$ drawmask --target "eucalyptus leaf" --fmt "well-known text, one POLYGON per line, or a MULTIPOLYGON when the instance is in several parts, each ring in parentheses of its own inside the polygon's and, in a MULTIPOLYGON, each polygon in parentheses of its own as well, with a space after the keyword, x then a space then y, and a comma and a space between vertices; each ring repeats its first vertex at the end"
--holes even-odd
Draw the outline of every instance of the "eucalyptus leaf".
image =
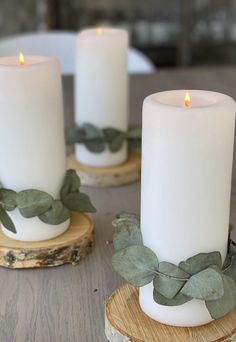
POLYGON ((119 273, 126 281, 135 286, 141 287, 151 282, 155 276, 155 272, 158 267, 158 260, 154 252, 150 249, 144 246, 137 246, 133 246, 127 247, 117 252, 113 255, 112 262, 113 267, 117 273, 119 273))
POLYGON ((128 139, 141 139, 142 131, 142 130, 141 126, 131 126, 128 131, 127 135, 128 139))
POLYGON ((203 270, 196 274, 191 276, 189 280, 186 283, 181 290, 181 293, 193 298, 205 300, 214 300, 218 299, 222 297, 224 293, 224 288, 222 276, 220 270, 215 267, 209 267, 203 270))
POLYGON ((80 179, 75 170, 69 169, 71 170, 67 170, 66 173, 64 180, 63 185, 60 192, 60 197, 63 198, 68 194, 70 193, 79 191, 80 183, 80 179))
POLYGON ((129 137, 128 142, 128 146, 129 150, 140 151, 141 149, 141 139, 130 139, 129 137))
POLYGON ((138 222, 136 223, 140 224, 140 217, 137 215, 132 213, 122 212, 116 216, 116 220, 112 221, 114 222, 117 221, 117 223, 119 219, 125 219, 131 221, 138 222))
POLYGON ((117 251, 126 247, 134 245, 142 245, 142 235, 140 230, 139 223, 123 218, 125 219, 118 219, 118 223, 115 219, 114 225, 115 227, 115 232, 113 236, 113 244, 116 251, 117 251))
POLYGON ((114 241, 114 246, 117 251, 113 257, 112 262, 114 269, 128 282, 135 286, 140 287, 145 285, 153 280, 153 297, 155 302, 161 305, 170 306, 176 306, 181 305, 195 298, 206 301, 206 305, 210 313, 213 318, 218 318, 225 315, 236 307, 236 255, 235 244, 231 242, 229 245, 229 251, 222 270, 222 261, 220 252, 202 253, 196 255, 179 264, 179 266, 164 261, 159 263, 155 254, 148 248, 143 246, 139 216, 127 213, 120 213, 112 223, 115 228, 114 241))
POLYGON ((14 224, 13 222, 1 204, 0 207, 0 220, 2 224, 5 228, 13 233, 16 233, 16 229, 14 224))
POLYGON ((123 132, 117 129, 108 127, 109 128, 104 128, 102 131, 106 141, 108 142, 112 140, 115 136, 120 134, 124 134, 123 132))
POLYGON ((180 268, 189 274, 193 275, 207 268, 212 265, 217 265, 220 269, 222 266, 222 260, 221 255, 219 252, 215 251, 216 252, 206 253, 200 253, 194 256, 189 258, 185 261, 181 262, 179 265, 180 268))
POLYGON ((161 305, 168 306, 178 306, 183 304, 191 300, 192 300, 192 298, 185 295, 180 292, 175 297, 171 299, 167 298, 154 289, 153 292, 153 298, 155 302, 161 305))
POLYGON ((78 192, 73 192, 75 193, 70 193, 65 196, 62 200, 62 201, 66 208, 67 208, 72 211, 85 212, 92 212, 90 213, 96 212, 96 210, 94 206, 92 204, 89 198, 86 194, 78 192))
POLYGON ((225 275, 223 277, 224 294, 220 299, 216 300, 211 300, 206 301, 206 306, 210 314, 213 319, 217 319, 224 316, 234 309, 236 306, 236 287, 235 283, 229 276, 225 275))
POLYGON ((122 147, 125 139, 125 135, 123 133, 121 134, 116 135, 116 137, 115 137, 108 143, 108 147, 110 151, 114 153, 115 152, 119 151, 122 147))
POLYGON ((235 255, 231 257, 230 260, 230 264, 229 268, 225 271, 225 275, 230 276, 234 281, 236 285, 236 255, 235 255))
POLYGON ((10 211, 14 210, 15 209, 17 205, 16 200, 16 192, 12 190, 1 188, 0 191, 0 203, 5 210, 10 211))
POLYGON ((105 143, 102 139, 96 138, 98 139, 88 140, 84 142, 84 143, 87 149, 91 152, 96 153, 100 153, 104 151, 105 149, 105 143))
POLYGON ((189 277, 189 274, 185 272, 177 266, 171 263, 163 261, 159 263, 158 272, 161 272, 154 278, 153 283, 155 290, 164 296, 169 299, 171 299, 176 296, 176 295, 181 289, 189 277), (184 280, 177 280, 172 278, 181 278, 184 280), (163 275, 159 274, 163 272, 163 275))
POLYGON ((82 126, 85 133, 85 135, 87 139, 91 139, 91 140, 99 138, 103 138, 103 134, 102 130, 98 128, 94 125, 92 124, 86 123, 82 126))
POLYGON ((113 228, 114 227, 121 227, 126 223, 133 226, 134 224, 140 231, 140 221, 138 216, 134 214, 128 214, 124 212, 118 215, 117 215, 116 219, 112 221, 113 228))
POLYGON ((52 225, 57 225, 65 221, 70 218, 70 211, 64 206, 60 200, 54 200, 50 209, 49 209, 44 213, 39 216, 39 219, 45 223, 52 225))
POLYGON ((69 144, 73 144, 79 141, 79 138, 81 134, 81 129, 80 129, 77 127, 72 127, 66 131, 66 143, 69 144))
POLYGON ((105 128, 107 129, 103 129, 104 137, 105 135, 105 140, 108 145, 109 150, 112 152, 116 152, 120 150, 122 146, 125 139, 125 133, 124 133, 121 131, 111 128, 105 128))
POLYGON ((141 149, 141 140, 142 130, 140 126, 132 126, 134 127, 130 127, 128 131, 126 136, 127 136, 129 150, 136 150, 140 151, 141 149))
POLYGON ((16 198, 17 206, 22 216, 26 217, 24 218, 29 218, 41 215, 42 214, 48 210, 51 206, 53 202, 53 197, 47 193, 45 192, 33 189, 28 189, 30 190, 25 190, 18 193, 17 192, 16 198))
POLYGON ((122 147, 125 140, 127 140, 129 149, 134 150, 141 150, 141 126, 134 126, 129 128, 128 132, 124 132, 115 128, 109 127, 102 129, 93 125, 89 123, 86 123, 81 126, 77 127, 73 127, 66 132, 66 142, 69 144, 75 143, 84 144, 87 149, 91 152, 96 153, 100 153, 104 151, 107 145, 109 149, 112 153, 119 151, 122 147))

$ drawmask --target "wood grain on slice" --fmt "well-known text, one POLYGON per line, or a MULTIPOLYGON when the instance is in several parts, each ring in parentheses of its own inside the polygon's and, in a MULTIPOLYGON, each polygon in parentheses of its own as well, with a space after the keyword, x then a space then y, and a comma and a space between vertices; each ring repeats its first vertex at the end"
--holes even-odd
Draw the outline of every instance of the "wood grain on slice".
POLYGON ((198 327, 188 328, 177 327, 165 325, 153 320, 143 313, 139 305, 138 296, 138 290, 129 284, 125 284, 117 289, 108 300, 105 306, 105 330, 106 336, 109 342, 214 342, 223 342, 236 341, 236 310, 235 310, 223 318, 216 320, 206 325, 198 327))
POLYGON ((127 161, 124 163, 116 166, 108 167, 93 167, 82 164, 78 162, 75 158, 74 154, 69 155, 67 159, 67 168, 69 169, 71 168, 76 170, 81 180, 81 184, 90 186, 99 187, 119 186, 125 184, 131 183, 140 179, 141 157, 139 153, 134 152, 130 152, 127 161))
POLYGON ((92 249, 93 245, 93 231, 94 225, 91 219, 87 215, 80 213, 72 213, 70 226, 66 232, 59 236, 51 240, 35 242, 24 242, 11 239, 4 235, 0 229, 0 266, 11 268, 24 268, 47 267, 59 266, 66 263, 70 263, 74 265, 78 264, 80 260, 84 258, 92 249))

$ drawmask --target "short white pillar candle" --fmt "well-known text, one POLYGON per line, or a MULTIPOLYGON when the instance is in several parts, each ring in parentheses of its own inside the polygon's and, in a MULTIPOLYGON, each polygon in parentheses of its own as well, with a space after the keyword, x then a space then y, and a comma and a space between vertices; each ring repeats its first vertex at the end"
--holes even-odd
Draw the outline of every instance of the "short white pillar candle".
MULTIPOLYGON (((147 97, 144 102, 143 109, 141 207, 141 227, 144 244, 153 250, 158 257, 159 261, 166 261, 176 264, 183 260, 202 252, 220 251, 223 261, 226 257, 228 234, 234 135, 235 113, 235 102, 228 96, 214 92, 194 90, 190 91, 191 101, 191 107, 186 109, 183 105, 183 100, 186 93, 182 90, 157 93, 147 97)), ((144 312, 154 319, 166 324, 181 326, 195 326, 207 323, 212 320, 205 305, 204 301, 193 300, 180 306, 171 307, 159 305, 153 300, 153 287, 151 283, 140 289, 140 304, 144 312)))
MULTIPOLYGON (((25 56, 25 62, 20 66, 18 56, 0 58, 0 104, 1 108, 0 115, 1 128, 0 141, 0 180, 4 187, 17 191, 29 189, 35 189, 48 192, 55 198, 59 198, 59 193, 66 171, 65 156, 63 110, 61 81, 59 65, 56 59, 42 56, 25 56)), ((8 213, 15 225, 17 233, 15 234, 3 228, 5 234, 14 239, 26 241, 36 241, 49 239, 61 234, 66 230, 69 224, 69 220, 55 226, 43 223, 38 217, 28 219, 21 216, 17 208, 13 211, 8 213)))
MULTIPOLYGON (((101 129, 109 127, 124 131, 127 131, 128 119, 128 105, 127 58, 128 36, 125 30, 112 28, 99 28, 95 29, 87 29, 78 34, 76 45, 76 66, 75 89, 75 120, 77 125, 82 125, 86 122, 94 125, 101 129)), ((110 166, 119 164, 123 162, 127 159, 127 145, 125 142, 119 152, 111 153, 106 146, 106 151, 97 154, 90 152, 83 144, 76 144, 75 149, 76 160, 84 164, 96 167, 110 166)))

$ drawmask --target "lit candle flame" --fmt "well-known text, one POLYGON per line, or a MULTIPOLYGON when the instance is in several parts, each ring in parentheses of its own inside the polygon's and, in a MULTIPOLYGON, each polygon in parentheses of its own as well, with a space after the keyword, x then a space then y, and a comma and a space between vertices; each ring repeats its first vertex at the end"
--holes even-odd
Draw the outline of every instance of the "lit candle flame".
POLYGON ((187 91, 186 91, 184 99, 184 107, 186 108, 190 108, 191 106, 191 100, 190 93, 187 91))
POLYGON ((20 53, 19 55, 18 62, 19 60, 19 65, 25 65, 25 59, 23 53, 20 53))
POLYGON ((97 27, 96 30, 96 34, 98 35, 102 35, 104 31, 103 30, 101 27, 97 27))

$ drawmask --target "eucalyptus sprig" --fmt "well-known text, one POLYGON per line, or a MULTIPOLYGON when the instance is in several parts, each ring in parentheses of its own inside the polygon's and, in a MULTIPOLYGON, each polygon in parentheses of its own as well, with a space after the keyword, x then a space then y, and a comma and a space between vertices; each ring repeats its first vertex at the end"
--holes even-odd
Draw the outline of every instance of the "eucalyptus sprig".
POLYGON ((49 194, 43 191, 33 189, 29 189, 18 192, 18 193, 12 190, 4 188, 0 188, 0 220, 4 227, 10 231, 16 234, 16 229, 14 224, 7 212, 9 212, 18 209, 22 216, 26 218, 38 217, 44 223, 52 225, 57 225, 69 219, 72 211, 83 212, 94 212, 96 211, 89 198, 86 194, 80 192, 80 180, 75 170, 67 170, 60 193, 60 199, 55 199, 49 194))
POLYGON ((104 151, 107 145, 109 150, 113 153, 119 151, 122 147, 124 142, 127 141, 129 148, 133 150, 141 150, 141 126, 133 126, 126 132, 113 128, 109 127, 102 129, 99 128, 94 125, 87 123, 83 124, 85 125, 70 128, 66 133, 66 143, 69 144, 76 144, 74 143, 84 144, 88 150, 94 153, 100 153, 104 151))
POLYGON ((156 303, 167 306, 176 306, 181 305, 193 299, 193 298, 203 300, 212 318, 216 319, 224 316, 236 307, 236 246, 231 240, 229 247, 227 258, 223 266, 220 252, 216 251, 208 253, 200 253, 181 262, 177 265, 165 261, 159 262, 155 253, 149 248, 143 245, 139 218, 132 214, 122 213, 112 222, 115 229, 113 240, 114 247, 116 252, 113 256, 112 260, 113 268, 129 283, 137 287, 141 287, 153 281, 153 298, 156 303))

